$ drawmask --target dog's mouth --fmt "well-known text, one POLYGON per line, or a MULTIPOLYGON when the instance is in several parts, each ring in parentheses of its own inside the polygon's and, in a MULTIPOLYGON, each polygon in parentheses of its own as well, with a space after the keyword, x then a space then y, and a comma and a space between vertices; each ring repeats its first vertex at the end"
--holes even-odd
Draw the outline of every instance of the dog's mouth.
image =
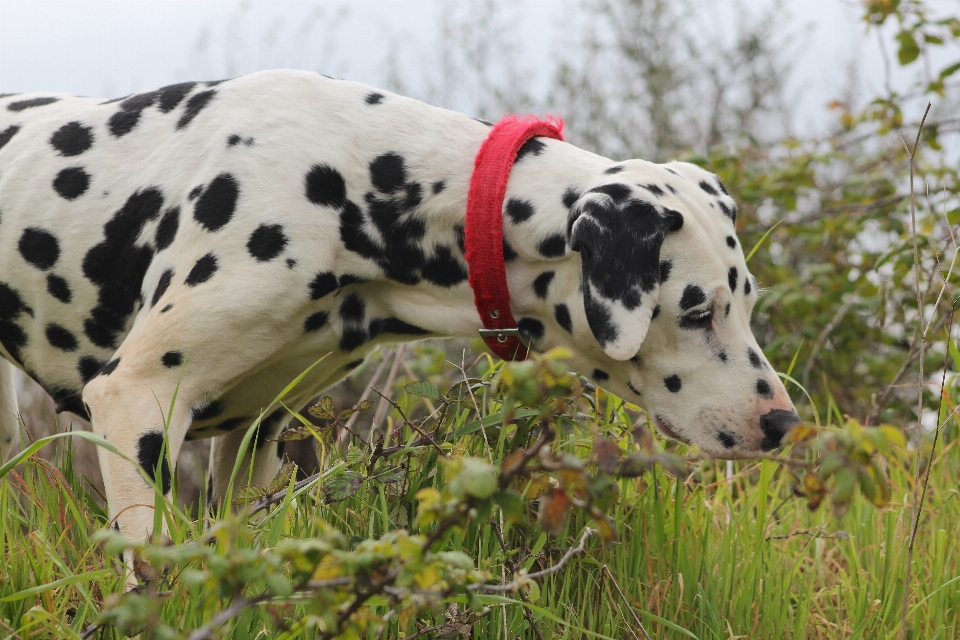
POLYGON ((677 434, 677 433, 661 415, 657 415, 655 418, 659 430, 665 435, 670 438, 687 444, 687 440, 677 434))

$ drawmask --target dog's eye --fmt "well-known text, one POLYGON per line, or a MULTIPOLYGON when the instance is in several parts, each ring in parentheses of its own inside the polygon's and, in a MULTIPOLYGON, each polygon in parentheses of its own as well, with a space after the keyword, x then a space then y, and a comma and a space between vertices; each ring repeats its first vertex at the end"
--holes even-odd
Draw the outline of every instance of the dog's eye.
POLYGON ((696 310, 686 315, 681 317, 681 327, 687 329, 704 329, 711 326, 713 319, 713 313, 712 309, 696 310))

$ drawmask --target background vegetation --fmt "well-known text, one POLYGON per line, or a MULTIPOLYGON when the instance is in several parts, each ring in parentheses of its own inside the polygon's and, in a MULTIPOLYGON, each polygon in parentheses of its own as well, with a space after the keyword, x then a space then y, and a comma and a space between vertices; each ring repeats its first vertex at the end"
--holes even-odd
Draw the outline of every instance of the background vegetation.
MULTIPOLYGON (((824 136, 798 138, 789 127, 791 54, 804 40, 776 4, 760 15, 743 10, 724 37, 695 37, 690 28, 693 4, 655 0, 599 0, 586 5, 591 22, 571 35, 570 51, 557 62, 550 96, 533 98, 505 2, 449 3, 441 28, 442 65, 430 71, 425 98, 446 105, 475 95, 475 115, 494 119, 509 109, 561 113, 570 141, 611 157, 684 158, 716 171, 742 207, 738 230, 744 247, 760 246, 749 266, 765 289, 754 317, 754 330, 775 368, 787 373, 801 415, 824 431, 808 431, 782 458, 726 465, 658 439, 641 411, 564 372, 554 357, 505 371, 454 346, 392 351, 373 359, 327 402, 300 417, 316 429, 298 429, 300 474, 283 476, 275 487, 244 493, 256 516, 198 517, 203 463, 181 465, 178 505, 158 505, 169 519, 175 546, 137 548, 155 581, 146 593, 120 597, 115 557, 124 542, 99 533, 107 524, 95 490, 75 477, 70 450, 45 449, 55 465, 36 456, 0 480, 0 621, 10 637, 116 636, 144 629, 155 637, 317 637, 431 636, 441 637, 960 638, 960 558, 954 540, 960 515, 956 372, 960 369, 953 318, 958 223, 957 84, 960 17, 934 2, 878 0, 861 3, 863 19, 890 63, 914 77, 908 86, 894 88, 888 77, 875 96, 843 96, 831 105, 834 120, 824 136), (396 401, 336 419, 371 384, 396 401), (915 197, 911 199, 911 153, 927 101, 932 102, 913 161, 915 197)), ((399 73, 387 82, 405 90, 399 73)))

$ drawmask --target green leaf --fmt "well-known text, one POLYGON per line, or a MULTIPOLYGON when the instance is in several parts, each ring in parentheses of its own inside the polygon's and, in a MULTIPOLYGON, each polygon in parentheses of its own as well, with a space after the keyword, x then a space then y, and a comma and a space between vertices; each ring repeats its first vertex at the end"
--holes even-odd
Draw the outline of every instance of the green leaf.
POLYGON ((267 491, 271 495, 287 488, 295 474, 297 469, 297 464, 289 460, 281 467, 276 476, 270 484, 267 491))
POLYGON ((336 416, 333 399, 329 396, 323 396, 312 406, 308 408, 308 412, 315 417, 327 420, 333 420, 336 416))
POLYGON ((264 498, 267 494, 265 489, 256 485, 248 485, 243 487, 237 492, 236 497, 233 501, 234 506, 238 506, 264 498))
POLYGON ((899 62, 902 66, 906 66, 916 60, 920 54, 920 50, 913 33, 907 30, 903 30, 895 38, 899 43, 898 58, 899 62))
POLYGON ((324 487, 326 498, 326 503, 330 504, 344 500, 355 494, 359 489, 365 478, 362 474, 352 471, 345 471, 344 473, 331 479, 324 487))
POLYGON ((511 490, 500 492, 494 496, 494 501, 501 509, 506 520, 512 523, 521 523, 525 521, 525 506, 523 501, 517 493, 511 490))
POLYGON ((380 469, 374 472, 370 479, 385 484, 389 484, 399 482, 404 478, 406 471, 403 466, 393 466, 380 469))
POLYGON ((427 381, 415 381, 404 386, 404 390, 409 394, 428 399, 433 400, 439 399, 440 395, 438 388, 431 382, 427 381))
POLYGON ((498 485, 498 477, 496 468, 486 459, 472 457, 464 457, 457 461, 460 465, 460 472, 450 481, 449 486, 450 493, 456 497, 470 496, 482 499, 491 497, 497 491, 498 485))

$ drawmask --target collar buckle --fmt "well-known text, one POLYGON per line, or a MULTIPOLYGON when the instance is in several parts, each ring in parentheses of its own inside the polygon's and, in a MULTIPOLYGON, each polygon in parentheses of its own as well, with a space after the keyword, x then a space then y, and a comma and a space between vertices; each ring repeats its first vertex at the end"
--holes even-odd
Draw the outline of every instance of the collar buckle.
POLYGON ((506 343, 509 338, 516 338, 525 348, 529 349, 530 345, 521 334, 518 328, 509 328, 505 329, 479 329, 478 331, 481 338, 485 341, 491 337, 501 344, 506 343))

